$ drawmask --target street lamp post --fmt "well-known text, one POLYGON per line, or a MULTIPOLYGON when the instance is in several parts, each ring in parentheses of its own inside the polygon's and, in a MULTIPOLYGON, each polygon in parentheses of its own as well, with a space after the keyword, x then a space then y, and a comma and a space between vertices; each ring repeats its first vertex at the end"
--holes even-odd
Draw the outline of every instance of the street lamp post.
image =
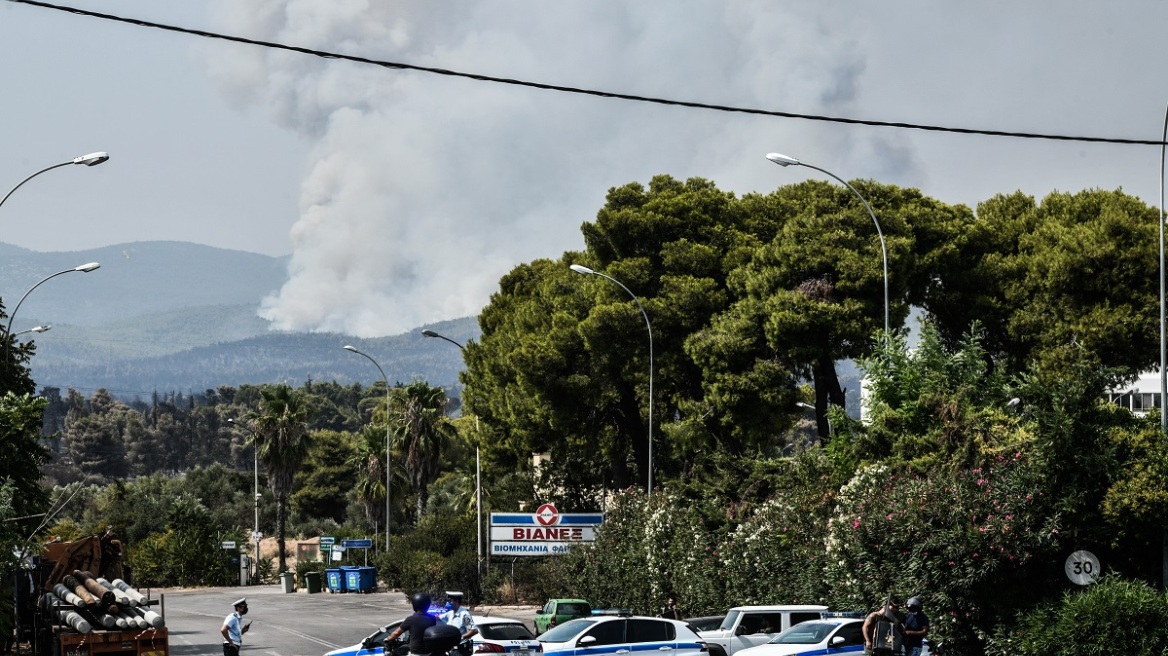
POLYGON ((44 283, 58 276, 74 272, 80 272, 87 273, 100 268, 100 264, 96 262, 91 262, 76 267, 58 272, 44 278, 38 282, 25 292, 18 302, 9 316, 4 335, 5 343, 5 355, 4 359, 7 363, 12 338, 11 331, 12 322, 21 305, 31 292, 44 283))
POLYGON ((35 326, 35 327, 14 333, 12 336, 14 338, 21 335, 29 333, 43 333, 49 331, 52 325, 46 324, 44 325, 35 326))
POLYGON ((382 368, 374 358, 350 345, 344 345, 344 349, 362 356, 371 361, 382 376, 386 389, 386 496, 385 509, 386 513, 385 538, 385 548, 387 554, 390 548, 391 524, 391 485, 390 416, 390 390, 387 378, 382 368))
POLYGON ((40 170, 25 178, 8 192, 0 201, 0 206, 18 189, 25 183, 41 174, 54 169, 72 164, 84 165, 90 167, 103 163, 109 159, 108 153, 104 152, 96 152, 77 157, 73 159, 50 166, 40 170))
POLYGON ((848 182, 831 172, 824 169, 778 153, 769 153, 765 157, 774 163, 784 167, 791 166, 802 166, 822 172, 838 181, 854 193, 864 205, 871 217, 878 233, 883 259, 884 316, 884 335, 886 340, 890 335, 888 257, 886 245, 881 227, 874 212, 866 199, 848 182))
MULTIPOLYGON (((477 572, 481 582, 482 578, 483 546, 483 524, 482 501, 481 467, 480 448, 476 445, 476 500, 477 532, 477 572)), ((427 337, 442 339, 453 344, 465 353, 464 345, 450 338, 428 329, 423 329, 422 334, 427 337)), ((478 433, 479 422, 476 415, 476 433, 478 433)))
POLYGON ((653 489, 653 443, 652 439, 653 423, 653 381, 654 377, 653 354, 653 342, 651 325, 646 312, 639 298, 622 283, 614 278, 578 264, 572 264, 569 268, 574 272, 584 275, 595 275, 606 279, 618 285, 631 296, 636 303, 645 321, 649 338, 649 386, 648 409, 648 459, 647 494, 651 494, 653 489))
MULTIPOLYGON (((252 537, 255 543, 255 574, 256 582, 259 583, 259 568, 261 541, 262 536, 259 529, 259 503, 261 496, 258 486, 258 441, 254 432, 249 427, 248 431, 252 434, 254 469, 254 524, 252 537)), ((239 425, 234 418, 230 418, 226 421, 234 425, 239 425)))

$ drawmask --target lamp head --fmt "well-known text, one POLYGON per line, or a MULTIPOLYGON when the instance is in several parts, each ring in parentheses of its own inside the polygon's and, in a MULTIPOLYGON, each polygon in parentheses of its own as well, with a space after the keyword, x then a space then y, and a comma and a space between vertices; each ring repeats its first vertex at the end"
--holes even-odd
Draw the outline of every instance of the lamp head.
POLYGON ((351 345, 347 345, 343 346, 343 348, 348 351, 356 353, 360 353, 360 351, 351 345))
POLYGON ((572 264, 569 268, 573 271, 580 274, 587 275, 592 275, 596 273, 595 271, 589 268, 576 264, 572 264))
POLYGON ((92 262, 78 266, 73 269, 74 271, 85 272, 87 273, 100 268, 100 264, 96 262, 92 262))
POLYGON ((43 333, 48 331, 52 328, 50 324, 43 325, 39 325, 35 327, 30 329, 30 332, 38 333, 43 333))
POLYGON ((429 329, 422 329, 421 334, 427 337, 441 337, 439 334, 429 329))
POLYGON ((797 166, 801 164, 800 160, 778 153, 770 153, 766 155, 767 159, 781 166, 797 166))
POLYGON ((94 152, 75 158, 73 161, 74 164, 83 164, 91 167, 103 163, 109 159, 109 154, 106 152, 94 152))

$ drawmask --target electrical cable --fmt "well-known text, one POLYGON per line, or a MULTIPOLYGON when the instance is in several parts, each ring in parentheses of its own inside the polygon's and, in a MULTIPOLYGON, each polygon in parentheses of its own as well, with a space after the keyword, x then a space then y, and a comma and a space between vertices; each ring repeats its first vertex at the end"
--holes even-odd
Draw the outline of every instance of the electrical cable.
POLYGON ((1147 145, 1164 146, 1166 140, 1055 134, 957 127, 864 119, 800 113, 679 100, 614 92, 486 75, 455 70, 379 60, 206 31, 129 18, 34 0, 6 0, 9 2, 33 6, 156 29, 299 53, 323 58, 341 60, 392 69, 403 70, 565 93, 686 108, 853 125, 857 125, 983 136, 1127 145, 1147 145))

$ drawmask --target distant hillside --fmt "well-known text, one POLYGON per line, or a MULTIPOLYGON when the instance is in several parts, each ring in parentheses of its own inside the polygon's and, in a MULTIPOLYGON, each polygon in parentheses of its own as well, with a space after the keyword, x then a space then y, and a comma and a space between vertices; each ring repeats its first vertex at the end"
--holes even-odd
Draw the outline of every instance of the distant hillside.
POLYGON ((422 327, 403 335, 369 340, 324 333, 273 333, 257 313, 261 300, 281 287, 286 278, 287 259, 180 242, 139 242, 76 252, 40 253, 0 243, 0 299, 9 313, 27 290, 52 274, 96 260, 102 268, 89 273, 71 273, 49 280, 26 298, 13 322, 13 332, 51 323, 51 332, 22 336, 38 344, 31 371, 39 386, 71 387, 88 394, 101 386, 120 396, 147 395, 156 390, 201 390, 218 386, 282 381, 298 385, 309 379, 374 382, 381 377, 370 361, 340 348, 349 343, 378 360, 391 384, 422 378, 436 385, 454 386, 462 366, 461 350, 446 341, 422 337, 420 330, 428 327, 459 342, 478 338, 477 321, 470 317, 422 327))
POLYGON ((196 307, 258 305, 261 299, 279 289, 286 279, 287 257, 275 257, 181 242, 138 242, 82 251, 40 253, 0 243, 0 294, 7 309, 11 309, 25 292, 47 276, 93 261, 100 262, 101 268, 90 273, 70 273, 48 281, 29 296, 20 309, 14 330, 46 322, 84 326, 97 326, 138 317, 148 317, 196 307))
MULTIPOLYGON (((308 380, 371 383, 381 380, 380 372, 368 359, 344 350, 343 345, 352 345, 373 357, 384 370, 389 383, 407 383, 419 378, 443 387, 456 387, 463 364, 461 350, 448 342, 422 336, 419 329, 406 334, 376 339, 362 339, 327 333, 274 333, 230 342, 201 346, 175 353, 135 358, 102 354, 99 348, 91 358, 74 358, 68 361, 36 355, 32 372, 39 386, 72 387, 86 394, 102 386, 121 398, 144 397, 156 390, 201 391, 219 386, 284 382, 297 386, 308 380)), ((477 319, 470 317, 426 326, 459 342, 479 338, 477 319)))

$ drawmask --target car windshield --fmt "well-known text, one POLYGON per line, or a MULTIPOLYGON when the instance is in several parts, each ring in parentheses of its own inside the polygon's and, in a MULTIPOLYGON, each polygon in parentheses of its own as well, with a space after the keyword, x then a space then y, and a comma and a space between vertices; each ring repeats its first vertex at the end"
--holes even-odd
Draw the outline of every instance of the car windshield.
POLYGON ((531 640, 535 638, 523 623, 515 623, 483 624, 478 626, 480 634, 484 639, 495 640, 531 640))
POLYGON ((781 633, 770 641, 769 644, 816 644, 822 642, 838 625, 833 623, 817 622, 813 621, 798 624, 781 633))
POLYGON ((586 616, 590 614, 591 610, 588 604, 578 603, 560 603, 557 609, 558 614, 581 616, 586 616))
POLYGON ((555 643, 568 641, 597 622, 598 620, 590 618, 580 618, 566 622, 555 627, 540 635, 538 639, 542 642, 548 642, 555 643))
POLYGON ((685 620, 688 623, 697 631, 705 631, 718 629, 723 618, 720 616, 711 616, 707 617, 689 618, 685 620))
POLYGON ((740 611, 729 611, 719 626, 719 630, 726 631, 733 629, 737 621, 740 611))

